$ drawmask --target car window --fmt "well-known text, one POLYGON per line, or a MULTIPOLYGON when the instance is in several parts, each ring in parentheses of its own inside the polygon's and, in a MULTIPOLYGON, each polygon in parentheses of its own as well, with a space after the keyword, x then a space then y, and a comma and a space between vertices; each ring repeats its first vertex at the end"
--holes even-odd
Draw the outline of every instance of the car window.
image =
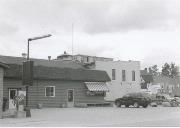
POLYGON ((150 96, 150 95, 146 93, 142 93, 142 97, 149 98, 150 96))
POLYGON ((131 97, 135 97, 135 94, 134 93, 130 93, 129 96, 131 97))
POLYGON ((149 94, 143 93, 129 93, 125 95, 122 97, 128 98, 126 97, 138 98, 142 98, 142 97, 146 98, 151 97, 147 95, 149 94))
POLYGON ((128 94, 124 95, 123 98, 126 98, 131 96, 128 94))
POLYGON ((137 93, 137 97, 143 97, 141 93, 137 93))
POLYGON ((132 92, 131 97, 135 98, 139 97, 139 94, 137 93, 133 93, 132 92))

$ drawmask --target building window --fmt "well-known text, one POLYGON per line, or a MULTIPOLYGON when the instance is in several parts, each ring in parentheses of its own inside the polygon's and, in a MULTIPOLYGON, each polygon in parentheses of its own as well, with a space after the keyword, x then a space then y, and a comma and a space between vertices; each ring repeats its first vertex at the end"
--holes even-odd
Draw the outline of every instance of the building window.
POLYGON ((126 74, 125 70, 122 70, 122 81, 126 81, 126 74))
POLYGON ((132 81, 135 81, 135 71, 132 71, 132 81))
POLYGON ((55 86, 48 86, 46 87, 45 88, 45 97, 55 97, 55 86))
POLYGON ((88 62, 88 58, 89 57, 85 56, 82 58, 84 59, 84 63, 87 63, 88 62))
POLYGON ((86 92, 87 96, 101 96, 105 97, 106 96, 106 92, 102 91, 88 91, 86 92))
POLYGON ((112 80, 115 80, 116 78, 116 70, 114 69, 112 69, 112 80))

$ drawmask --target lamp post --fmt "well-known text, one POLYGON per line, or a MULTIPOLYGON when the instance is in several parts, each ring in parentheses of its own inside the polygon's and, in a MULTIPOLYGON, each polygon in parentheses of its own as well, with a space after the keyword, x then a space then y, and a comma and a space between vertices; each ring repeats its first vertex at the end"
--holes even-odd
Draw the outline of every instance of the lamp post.
MULTIPOLYGON (((37 37, 29 38, 28 40, 28 44, 27 57, 27 61, 29 61, 30 60, 29 55, 29 45, 30 41, 32 41, 45 38, 52 36, 51 34, 47 34, 49 35, 45 35, 37 37)), ((29 90, 28 92, 29 88, 29 85, 26 85, 26 117, 31 117, 30 110, 28 107, 28 96, 29 90)))
POLYGON ((29 42, 35 40, 46 38, 52 36, 51 34, 47 34, 49 35, 45 35, 38 37, 29 38, 28 41, 28 49, 27 56, 27 60, 29 60, 29 42))

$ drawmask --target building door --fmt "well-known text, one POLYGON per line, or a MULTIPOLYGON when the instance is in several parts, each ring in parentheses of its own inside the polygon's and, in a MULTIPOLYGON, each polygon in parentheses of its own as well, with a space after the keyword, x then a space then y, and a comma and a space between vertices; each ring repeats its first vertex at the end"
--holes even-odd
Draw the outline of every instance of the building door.
POLYGON ((72 89, 68 89, 67 94, 67 107, 73 107, 74 105, 74 90, 72 89))
POLYGON ((14 97, 17 96, 17 89, 9 89, 9 109, 12 109, 16 108, 16 105, 14 101, 14 97))

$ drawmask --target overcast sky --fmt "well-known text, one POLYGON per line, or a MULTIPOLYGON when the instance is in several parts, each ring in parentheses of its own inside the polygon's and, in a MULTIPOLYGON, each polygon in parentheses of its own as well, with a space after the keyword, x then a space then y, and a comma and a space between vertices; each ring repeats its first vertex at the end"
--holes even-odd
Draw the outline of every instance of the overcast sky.
POLYGON ((115 58, 115 60, 134 60, 141 61, 141 67, 150 66, 156 64, 160 66, 166 62, 174 62, 180 64, 180 0, 0 0, 0 55, 21 56, 22 53, 27 51, 27 39, 31 37, 40 36, 46 34, 52 34, 52 37, 40 40, 32 41, 30 45, 30 56, 36 58, 46 58, 50 55, 54 58, 66 51, 71 54, 72 52, 72 22, 74 25, 74 54, 82 54, 115 58))

